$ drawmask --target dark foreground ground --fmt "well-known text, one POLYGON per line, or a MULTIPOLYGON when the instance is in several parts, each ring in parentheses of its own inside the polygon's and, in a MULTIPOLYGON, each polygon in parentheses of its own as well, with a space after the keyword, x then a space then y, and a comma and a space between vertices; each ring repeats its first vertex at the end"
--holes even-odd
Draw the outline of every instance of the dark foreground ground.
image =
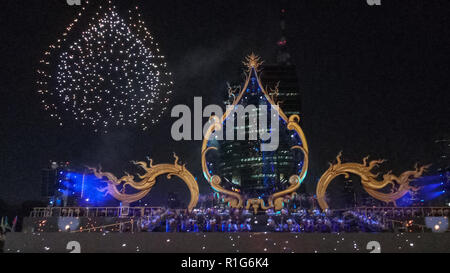
POLYGON ((403 253, 410 252, 426 253, 431 252, 443 252, 450 253, 450 233, 341 233, 336 234, 312 233, 308 234, 292 233, 192 233, 105 233, 98 232, 84 233, 49 232, 49 233, 7 233, 3 252, 11 252, 41 253, 48 252, 59 253, 80 252, 84 253, 103 252, 139 252, 162 253, 292 253, 355 252, 366 253, 376 251, 391 253, 399 252, 403 253))

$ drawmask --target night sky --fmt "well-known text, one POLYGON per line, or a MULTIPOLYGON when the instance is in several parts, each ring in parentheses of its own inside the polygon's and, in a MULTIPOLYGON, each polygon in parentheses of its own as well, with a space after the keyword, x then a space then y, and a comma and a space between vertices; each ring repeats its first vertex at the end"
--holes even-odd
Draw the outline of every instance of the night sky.
MULTIPOLYGON (((344 160, 361 161, 363 157, 370 154, 374 158, 386 158, 385 167, 397 173, 412 168, 415 162, 426 163, 435 162, 437 151, 433 140, 450 133, 450 113, 449 78, 450 4, 448 0, 418 1, 406 0, 402 1, 382 0, 382 6, 368 6, 365 0, 299 0, 287 1, 283 4, 279 1, 247 1, 237 0, 205 1, 168 0, 164 1, 116 1, 123 12, 137 2, 147 25, 167 60, 169 69, 174 73, 174 95, 169 108, 180 103, 193 105, 193 96, 202 96, 204 105, 213 103, 221 105, 226 89, 226 81, 233 81, 242 70, 241 62, 246 55, 255 52, 269 63, 275 61, 277 41, 280 37, 279 12, 282 7, 287 10, 287 37, 289 50, 297 69, 303 100, 302 126, 310 147, 310 170, 304 183, 307 191, 314 191, 316 181, 340 151, 344 152, 344 160)), ((175 119, 168 114, 160 124, 145 132, 132 128, 125 128, 105 134, 94 133, 70 123, 60 128, 42 109, 35 82, 37 65, 48 45, 54 42, 79 11, 79 7, 67 5, 65 1, 47 0, 2 0, 0 19, 0 60, 2 65, 0 77, 0 198, 12 204, 40 198, 41 169, 47 166, 50 160, 72 162, 76 165, 101 165, 119 175, 132 167, 130 160, 144 160, 148 154, 156 163, 173 162, 172 151, 176 152, 194 175, 198 177, 201 193, 211 191, 201 174, 200 155, 201 141, 171 141, 170 128, 175 119)), ((166 197, 168 191, 178 189, 185 196, 189 190, 178 181, 160 181, 149 196, 150 200, 166 197)))

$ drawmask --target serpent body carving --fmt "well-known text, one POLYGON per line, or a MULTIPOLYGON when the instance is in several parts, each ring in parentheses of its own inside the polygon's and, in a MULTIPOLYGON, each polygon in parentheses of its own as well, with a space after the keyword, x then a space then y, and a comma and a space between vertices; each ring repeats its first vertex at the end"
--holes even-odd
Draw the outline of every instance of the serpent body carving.
POLYGON ((149 163, 142 161, 133 161, 133 163, 141 168, 146 172, 142 175, 137 175, 141 181, 134 181, 135 177, 127 173, 126 172, 124 177, 118 178, 110 172, 104 172, 100 169, 89 167, 87 168, 92 171, 97 178, 102 179, 106 178, 105 182, 108 184, 105 187, 98 190, 105 193, 105 195, 109 194, 116 199, 129 204, 138 201, 148 194, 156 182, 158 176, 166 174, 169 180, 172 176, 177 176, 185 182, 189 189, 191 195, 191 199, 187 209, 191 211, 197 204, 199 196, 199 191, 197 182, 190 172, 185 168, 185 164, 183 165, 178 164, 179 157, 174 154, 175 160, 174 164, 162 164, 154 165, 151 158, 149 163), (125 193, 128 185, 139 192, 131 194, 125 193), (121 186, 121 191, 117 188, 121 186))
POLYGON ((416 163, 415 170, 403 172, 399 177, 395 175, 390 171, 382 176, 383 180, 377 180, 380 174, 379 173, 375 174, 370 171, 374 168, 378 166, 386 160, 374 160, 367 163, 368 157, 363 158, 363 163, 342 163, 341 159, 342 153, 337 156, 337 164, 331 164, 327 171, 323 174, 318 183, 316 190, 317 197, 320 207, 324 210, 330 208, 325 200, 325 194, 328 186, 338 175, 344 175, 348 179, 350 173, 360 176, 362 185, 369 195, 377 199, 387 203, 392 203, 396 206, 396 201, 410 191, 417 191, 419 188, 410 185, 410 182, 422 176, 429 166, 429 165, 418 167, 416 163), (388 186, 389 184, 392 190, 388 193, 380 192, 380 190, 388 186))

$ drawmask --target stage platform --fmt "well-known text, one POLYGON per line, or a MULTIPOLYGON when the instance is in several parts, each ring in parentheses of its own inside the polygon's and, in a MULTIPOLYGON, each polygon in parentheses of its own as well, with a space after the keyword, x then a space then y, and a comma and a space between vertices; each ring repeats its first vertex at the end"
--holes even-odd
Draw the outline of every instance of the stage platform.
POLYGON ((151 232, 129 233, 107 232, 74 233, 64 232, 47 232, 43 233, 8 233, 5 240, 4 252, 39 253, 68 253, 72 252, 91 253, 134 253, 138 252, 147 253, 316 253, 342 253, 357 252, 361 253, 378 252, 386 253, 401 252, 408 253, 450 252, 450 233, 342 233, 338 234, 322 233, 244 233, 175 233, 151 232))

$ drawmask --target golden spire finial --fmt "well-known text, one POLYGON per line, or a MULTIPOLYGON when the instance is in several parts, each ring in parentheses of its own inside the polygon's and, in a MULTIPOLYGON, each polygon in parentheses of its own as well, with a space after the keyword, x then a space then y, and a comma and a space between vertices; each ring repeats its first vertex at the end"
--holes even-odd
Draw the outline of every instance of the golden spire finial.
POLYGON ((259 56, 255 55, 252 51, 252 53, 246 57, 244 62, 242 63, 250 69, 253 68, 257 71, 259 66, 265 62, 261 60, 259 56))

